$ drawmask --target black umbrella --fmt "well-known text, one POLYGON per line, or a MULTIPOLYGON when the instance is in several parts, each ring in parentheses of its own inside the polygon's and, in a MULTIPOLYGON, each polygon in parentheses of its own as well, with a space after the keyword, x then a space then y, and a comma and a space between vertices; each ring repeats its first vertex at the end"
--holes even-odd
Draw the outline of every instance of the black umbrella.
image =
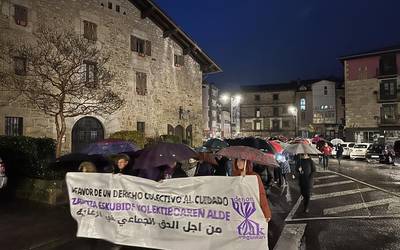
POLYGON ((167 165, 172 165, 177 162, 197 157, 197 153, 189 147, 183 144, 168 143, 160 143, 148 148, 141 150, 139 157, 135 160, 134 169, 140 169, 153 168, 162 166, 167 165))

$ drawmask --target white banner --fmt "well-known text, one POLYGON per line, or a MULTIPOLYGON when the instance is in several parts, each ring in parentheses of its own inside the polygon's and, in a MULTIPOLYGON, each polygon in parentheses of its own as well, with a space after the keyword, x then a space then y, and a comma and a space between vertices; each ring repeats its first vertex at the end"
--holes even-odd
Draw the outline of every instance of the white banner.
POLYGON ((117 244, 164 249, 188 249, 192 250, 221 249, 268 249, 267 239, 268 227, 259 204, 259 190, 256 176, 236 177, 197 177, 173 179, 157 182, 132 176, 94 173, 68 173, 66 179, 70 200, 70 207, 72 216, 78 223, 77 236, 107 240, 117 244))

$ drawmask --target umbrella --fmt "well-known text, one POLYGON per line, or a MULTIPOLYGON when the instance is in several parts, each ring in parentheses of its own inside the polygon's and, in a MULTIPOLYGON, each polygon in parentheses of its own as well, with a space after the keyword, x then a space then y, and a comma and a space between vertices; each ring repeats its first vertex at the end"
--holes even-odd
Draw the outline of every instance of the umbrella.
POLYGON ((280 153, 284 152, 283 151, 283 148, 281 144, 277 141, 268 141, 269 144, 274 148, 275 152, 280 153))
POLYGON ((322 148, 325 144, 326 143, 329 145, 327 146, 333 147, 333 144, 331 142, 327 141, 326 141, 323 139, 322 139, 316 143, 316 148, 318 149, 322 148))
POLYGON ((321 140, 325 140, 323 138, 317 135, 315 135, 312 139, 312 143, 315 144, 319 142, 321 140))
POLYGON ((317 154, 322 154, 318 150, 309 144, 297 143, 299 144, 293 144, 289 145, 285 148, 284 152, 295 155, 298 154, 312 154, 316 155, 317 154))
POLYGON ((127 152, 134 152, 139 150, 139 148, 131 142, 122 140, 106 139, 108 140, 104 140, 94 143, 90 144, 80 152, 80 153, 88 155, 110 155, 122 153, 127 152))
POLYGON ((186 145, 182 144, 169 143, 163 142, 142 150, 138 158, 135 160, 134 169, 142 169, 158 167, 165 165, 172 165, 176 162, 187 160, 191 158, 195 158, 198 156, 196 152, 186 145))
POLYGON ((336 138, 334 140, 333 138, 330 142, 334 145, 336 146, 336 145, 340 143, 341 144, 345 143, 344 142, 342 139, 336 138))
POLYGON ((215 138, 208 140, 204 145, 204 147, 213 149, 217 149, 218 150, 229 146, 228 143, 222 140, 215 138))
POLYGON ((198 155, 198 159, 205 162, 210 164, 213 165, 218 165, 218 162, 216 160, 216 155, 212 153, 204 152, 199 152, 198 155))
POLYGON ((225 148, 219 151, 217 154, 218 155, 224 156, 228 158, 235 159, 249 160, 250 161, 261 165, 265 165, 277 167, 278 165, 273 155, 268 153, 264 153, 259 150, 250 147, 244 146, 234 146, 226 148, 225 148))

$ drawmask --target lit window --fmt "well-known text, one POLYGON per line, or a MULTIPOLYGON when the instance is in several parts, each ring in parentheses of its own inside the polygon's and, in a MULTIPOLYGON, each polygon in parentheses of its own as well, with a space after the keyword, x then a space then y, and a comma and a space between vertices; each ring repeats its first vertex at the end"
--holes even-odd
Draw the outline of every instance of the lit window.
POLYGON ((300 101, 300 110, 305 111, 306 109, 306 102, 305 98, 301 98, 300 101))

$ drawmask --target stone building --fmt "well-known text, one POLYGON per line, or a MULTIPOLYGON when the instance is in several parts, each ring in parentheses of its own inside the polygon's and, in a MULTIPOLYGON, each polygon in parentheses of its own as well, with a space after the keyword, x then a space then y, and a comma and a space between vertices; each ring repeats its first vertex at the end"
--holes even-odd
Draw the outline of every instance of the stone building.
MULTIPOLYGON (((0 32, 1 36, 17 40, 22 39, 27 40, 32 39, 32 34, 40 24, 63 28, 72 28, 78 34, 94 39, 97 45, 112 55, 111 64, 120 80, 114 83, 118 92, 122 94, 126 102, 125 106, 111 116, 91 116, 71 118, 67 120, 67 130, 63 151, 77 150, 88 143, 105 138, 111 133, 121 130, 140 130, 148 137, 165 134, 174 134, 194 145, 201 143, 202 129, 202 74, 222 71, 208 55, 157 6, 150 0, 67 0, 63 1, 43 0, 0 0, 0 32)), ((0 103, 0 134, 41 137, 45 136, 55 138, 55 128, 53 120, 34 108, 24 105, 22 101, 9 102, 3 99, 0 103)))
POLYGON ((330 81, 326 80, 315 79, 313 80, 301 80, 285 83, 248 86, 241 86, 243 99, 241 106, 241 131, 243 135, 267 137, 271 136, 282 135, 289 137, 301 136, 302 137, 310 137, 317 133, 327 138, 342 137, 343 133, 344 109, 343 89, 339 80, 330 81))
POLYGON ((398 109, 400 101, 398 91, 400 87, 399 81, 400 63, 400 45, 359 53, 340 58, 344 65, 345 88, 346 110, 346 129, 347 139, 359 142, 372 142, 382 136, 387 140, 392 140, 400 137, 400 126, 398 109))
POLYGON ((202 91, 203 123, 203 138, 210 138, 221 137, 221 104, 219 98, 219 90, 214 84, 208 83, 203 83, 202 87, 202 91))

